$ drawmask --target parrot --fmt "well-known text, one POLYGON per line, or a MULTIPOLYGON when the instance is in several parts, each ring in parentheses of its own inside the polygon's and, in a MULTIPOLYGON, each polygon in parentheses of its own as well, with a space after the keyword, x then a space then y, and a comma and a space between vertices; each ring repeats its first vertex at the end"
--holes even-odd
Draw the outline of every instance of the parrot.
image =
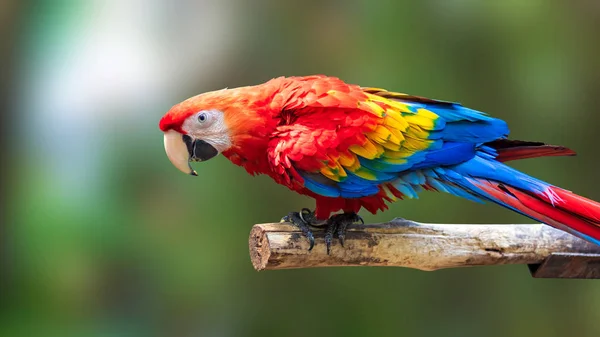
POLYGON ((358 212, 362 209, 374 214, 388 209, 388 204, 397 200, 417 198, 421 191, 444 192, 479 203, 491 202, 596 244, 600 246, 600 203, 586 198, 528 175, 506 165, 507 161, 546 156, 570 156, 576 154, 571 149, 539 142, 508 139, 509 129, 506 122, 458 103, 395 92, 375 87, 364 87, 324 75, 276 77, 262 84, 207 92, 187 99, 169 109, 158 122, 163 133, 166 156, 175 167, 186 174, 198 176, 190 163, 209 160, 221 154, 234 164, 243 167, 250 175, 267 175, 277 183, 298 193, 315 199, 316 205, 314 212, 306 208, 298 212, 291 212, 283 218, 299 228, 309 241, 311 250, 314 245, 313 227, 325 227, 325 239, 328 255, 335 236, 343 248, 347 227, 363 221, 358 212))

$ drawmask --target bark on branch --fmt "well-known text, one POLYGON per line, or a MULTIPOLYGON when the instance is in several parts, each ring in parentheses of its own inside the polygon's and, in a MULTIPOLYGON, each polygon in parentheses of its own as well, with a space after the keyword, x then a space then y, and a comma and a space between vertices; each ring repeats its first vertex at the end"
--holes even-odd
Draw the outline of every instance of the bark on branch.
MULTIPOLYGON (((327 255, 322 231, 315 231, 316 244, 312 251, 308 251, 309 244, 298 228, 286 223, 259 224, 254 226, 250 234, 249 244, 251 261, 256 270, 265 270, 297 268, 343 266, 387 266, 406 267, 429 271, 446 268, 489 265, 512 264, 522 264, 535 265, 540 264, 555 254, 600 257, 600 247, 566 233, 542 224, 528 225, 479 225, 433 224, 418 223, 402 219, 395 219, 385 223, 352 226, 348 228, 345 247, 341 247, 336 239, 332 246, 331 255, 327 255)), ((592 262, 585 262, 587 267, 596 269, 588 271, 588 278, 600 275, 600 264, 592 265, 592 262)))

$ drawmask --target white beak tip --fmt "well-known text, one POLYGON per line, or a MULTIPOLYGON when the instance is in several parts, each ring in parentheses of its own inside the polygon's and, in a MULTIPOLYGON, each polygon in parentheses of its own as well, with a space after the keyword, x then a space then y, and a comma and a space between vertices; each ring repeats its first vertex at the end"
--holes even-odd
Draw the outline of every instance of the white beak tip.
POLYGON ((173 130, 170 130, 164 133, 164 141, 165 149, 167 156, 173 165, 182 172, 192 175, 197 175, 196 171, 193 170, 190 165, 190 157, 187 146, 184 141, 181 134, 173 130))

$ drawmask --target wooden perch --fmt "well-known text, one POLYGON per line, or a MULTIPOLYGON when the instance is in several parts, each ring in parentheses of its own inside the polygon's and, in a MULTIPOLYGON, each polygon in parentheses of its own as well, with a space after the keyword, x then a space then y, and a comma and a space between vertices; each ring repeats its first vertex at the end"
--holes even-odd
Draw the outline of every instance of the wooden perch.
POLYGON ((386 223, 350 226, 347 232, 345 248, 335 239, 332 246, 331 255, 327 255, 322 231, 314 231, 316 243, 312 251, 308 251, 309 243, 297 227, 287 223, 258 224, 254 226, 250 234, 249 243, 251 261, 256 270, 266 270, 297 268, 343 266, 390 266, 414 268, 427 271, 456 267, 513 264, 528 264, 534 277, 600 278, 600 247, 564 232, 542 224, 528 225, 470 225, 418 223, 402 219, 395 219, 386 223))

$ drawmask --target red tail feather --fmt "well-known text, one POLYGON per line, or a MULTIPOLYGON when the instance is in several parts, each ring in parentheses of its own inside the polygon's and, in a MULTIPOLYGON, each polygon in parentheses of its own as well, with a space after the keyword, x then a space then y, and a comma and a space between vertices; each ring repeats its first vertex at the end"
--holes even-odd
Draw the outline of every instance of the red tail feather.
MULTIPOLYGON (((600 203, 578 195, 563 189, 554 187, 550 190, 561 200, 555 201, 555 206, 565 209, 591 222, 596 223, 597 226, 600 226, 600 203)), ((551 202, 547 195, 540 196, 548 202, 551 202)))
POLYGON ((503 139, 485 144, 497 150, 498 154, 497 160, 501 162, 539 157, 552 156, 571 156, 576 154, 574 150, 561 146, 551 145, 539 142, 534 142, 503 139))
POLYGON ((503 185, 486 180, 477 179, 471 181, 476 185, 485 191, 500 202, 512 207, 533 218, 558 228, 575 234, 580 233, 600 241, 600 204, 596 202, 559 188, 550 188, 556 197, 553 201, 547 194, 534 195, 509 186, 503 185))

